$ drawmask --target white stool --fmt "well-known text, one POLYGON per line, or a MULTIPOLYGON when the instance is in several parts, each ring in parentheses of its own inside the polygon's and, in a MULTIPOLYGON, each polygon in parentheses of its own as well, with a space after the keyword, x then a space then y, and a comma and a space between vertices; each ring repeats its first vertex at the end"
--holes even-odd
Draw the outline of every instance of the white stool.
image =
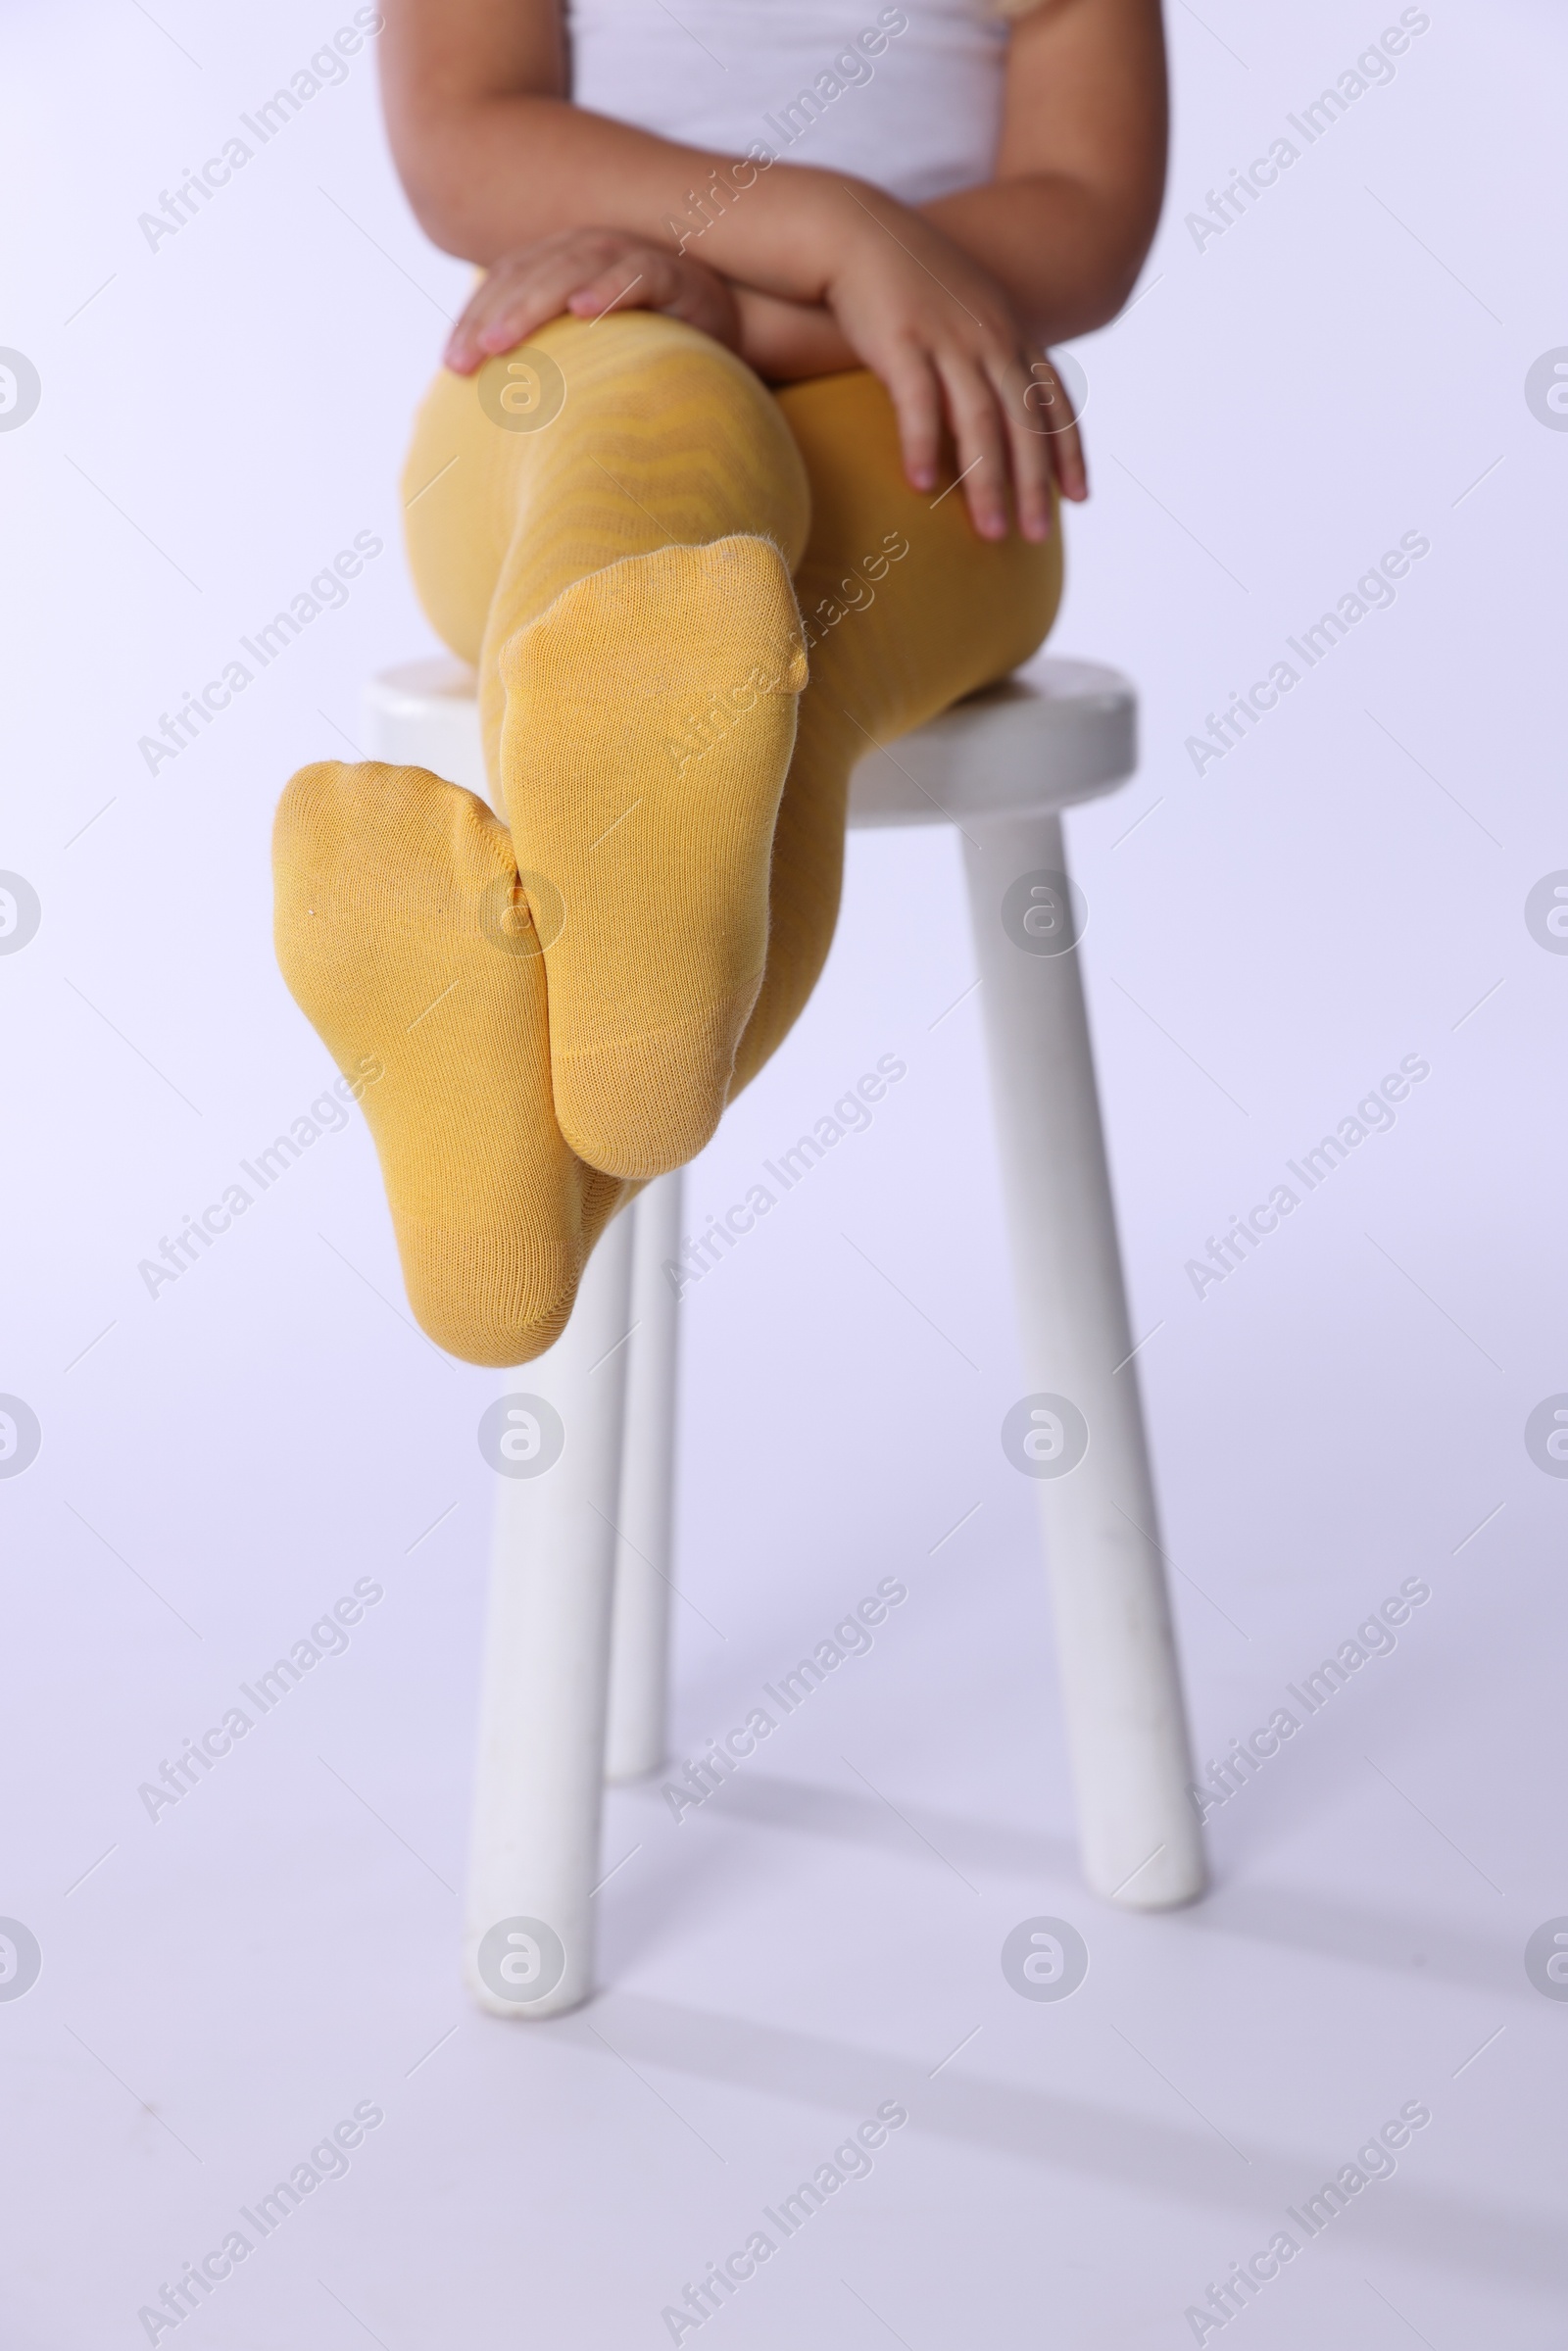
MULTIPOLYGON (((1054 659, 958 706, 856 768, 851 824, 958 823, 962 828, 1029 1396, 1009 1415, 1004 1441, 1015 1463, 1036 1478, 1053 1591, 1085 1876, 1093 1892, 1125 1906, 1156 1909, 1194 1899, 1205 1881, 1186 1728, 1087 1024, 1059 811, 1124 782, 1136 766, 1134 692, 1115 671, 1054 659)), ((679 1254, 680 1174, 653 1183, 598 1246, 566 1332, 545 1355, 504 1377, 515 1473, 500 1478, 466 1941, 468 1983, 494 2013, 545 2017, 576 2004, 593 1989, 593 1914, 603 1780, 640 1777, 664 1761, 677 1311, 662 1263, 679 1254)), ((366 708, 369 755, 486 792, 472 677, 458 662, 406 664, 371 683, 366 708)))

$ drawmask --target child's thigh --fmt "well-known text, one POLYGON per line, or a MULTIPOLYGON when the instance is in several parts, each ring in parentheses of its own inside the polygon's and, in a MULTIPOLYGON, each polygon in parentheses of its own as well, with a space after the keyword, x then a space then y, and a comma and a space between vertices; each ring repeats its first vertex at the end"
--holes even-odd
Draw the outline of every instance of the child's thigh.
POLYGON ((826 696, 871 732, 904 731, 1026 661, 1050 631, 1062 590, 1062 552, 1059 525, 1045 544, 1025 542, 1015 532, 1003 542, 984 542, 973 532, 958 489, 942 496, 911 490, 905 477, 893 406, 880 381, 860 370, 786 387, 777 397, 804 460, 810 488, 812 527, 795 580, 808 637, 812 698, 826 696))

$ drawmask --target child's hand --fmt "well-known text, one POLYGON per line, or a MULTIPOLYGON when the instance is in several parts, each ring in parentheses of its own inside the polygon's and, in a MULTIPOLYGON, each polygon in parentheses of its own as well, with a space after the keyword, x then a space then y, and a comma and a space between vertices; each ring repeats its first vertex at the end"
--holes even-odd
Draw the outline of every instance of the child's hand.
POLYGON ((706 266, 633 234, 581 227, 503 254, 492 266, 456 324, 444 355, 446 367, 459 374, 472 374, 486 358, 513 349, 549 320, 565 313, 592 319, 614 308, 648 308, 680 318, 734 349, 739 342, 739 318, 734 297, 726 281, 706 266))
POLYGON ((970 516, 979 535, 996 540, 1007 535, 1009 484, 1023 537, 1042 541, 1051 527, 1051 482, 1069 500, 1088 496, 1079 431, 1054 370, 1031 351, 1002 288, 978 264, 927 220, 890 200, 855 198, 861 218, 844 237, 823 298, 856 355, 885 383, 897 411, 907 477, 916 490, 935 487, 945 425, 951 433, 970 516))

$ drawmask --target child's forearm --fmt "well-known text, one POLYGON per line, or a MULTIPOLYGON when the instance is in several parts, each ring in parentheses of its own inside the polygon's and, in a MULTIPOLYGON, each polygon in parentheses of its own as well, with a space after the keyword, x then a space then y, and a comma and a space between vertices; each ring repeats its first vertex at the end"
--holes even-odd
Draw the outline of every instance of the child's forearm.
MULTIPOLYGON (((612 226, 688 249, 760 299, 744 309, 746 357, 762 373, 781 381, 858 364, 819 303, 837 248, 877 220, 896 238, 901 206, 863 183, 781 162, 763 170, 674 143, 555 98, 490 98, 424 111, 413 122, 394 122, 394 144, 410 197, 425 230, 440 247, 485 267, 517 246, 577 226, 612 226), (802 305, 817 313, 810 318, 790 315, 802 305)), ((1144 239, 1127 235, 1123 214, 1066 175, 1038 175, 993 182, 917 208, 1005 288, 1030 337, 1045 344, 1102 324, 1127 297, 1142 258, 1144 239)))
POLYGON ((733 288, 740 317, 739 353, 764 381, 775 383, 791 382, 859 367, 861 363, 827 308, 779 299, 740 284, 733 288))
POLYGON ((1131 295, 1150 240, 1142 220, 1129 220, 1125 207, 1107 204, 1098 191, 1064 174, 1041 174, 994 181, 920 205, 921 214, 981 265, 1008 295, 1021 327, 1031 341, 1044 347, 1105 324, 1131 295))
MULTIPOLYGON (((802 169, 757 169, 699 149, 688 148, 556 98, 528 95, 404 101, 389 89, 388 110, 396 160, 419 222, 442 249, 486 267, 510 250, 577 226, 612 226, 677 247, 683 231, 699 239, 691 249, 727 277, 788 300, 814 304, 828 280, 836 238, 851 232, 859 218, 836 176, 802 169), (733 192, 703 197, 717 172, 733 192)), ((867 187, 864 198, 881 206, 889 201, 867 187)))
MULTIPOLYGON (((1119 216, 1108 217, 1091 191, 1064 177, 1038 176, 990 183, 922 205, 916 209, 983 267, 1009 296, 1021 326, 1031 343, 1044 348, 1103 324, 1126 301, 1141 266, 1146 240, 1119 216)), ((860 365, 827 309, 787 301, 737 284, 742 355, 767 381, 789 381, 860 365)))
MULTIPOLYGON (((551 0, 383 0, 388 24, 380 51, 388 123, 397 164, 420 222, 441 247, 488 268, 505 253, 579 227, 613 227, 694 255, 736 284, 785 303, 818 309, 855 251, 873 251, 892 238, 940 283, 940 251, 920 234, 907 208, 862 180, 783 161, 764 168, 675 142, 572 105, 561 15, 551 0)), ((1012 31, 998 178, 918 208, 1004 292, 1025 338, 1037 343, 1084 331, 1111 317, 1128 295, 1158 217, 1166 134, 1158 0, 1041 0, 1012 31)), ((827 327, 757 307, 753 330, 782 367, 801 349, 825 350, 827 327)))

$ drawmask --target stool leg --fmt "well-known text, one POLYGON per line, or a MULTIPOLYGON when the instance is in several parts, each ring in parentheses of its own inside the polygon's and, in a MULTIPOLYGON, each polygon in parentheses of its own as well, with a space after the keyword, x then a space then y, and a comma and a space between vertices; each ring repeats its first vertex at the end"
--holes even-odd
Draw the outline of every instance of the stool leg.
POLYGON ((965 852, 1028 1388, 1077 1406, 1088 1428, 1088 1450, 1062 1475, 1048 1466, 1077 1451, 1069 1416, 1036 1415, 1025 1445, 1014 1432, 1008 1456, 1038 1478, 1086 1879, 1093 1892, 1132 1908, 1162 1908, 1196 1898, 1205 1883, 1200 1829, 1190 1796, 1190 1749, 1126 1301, 1077 950, 1048 952, 1063 934, 1066 863, 1059 816, 1034 815, 970 825, 965 852))
POLYGON ((541 1399, 547 1411, 518 1423, 528 1434, 513 1445, 525 1455, 542 1424, 549 1453, 552 1410, 565 1439, 559 1454, 541 1474, 498 1475, 466 1937, 466 1979, 481 2005, 500 2016, 546 2017, 580 2003, 593 1988, 593 1931, 590 1897, 598 1870, 618 1476, 623 1423, 632 1219, 624 1213, 612 1221, 589 1262, 568 1326, 553 1348, 504 1377, 520 1416, 541 1399))
POLYGON ((617 1524, 606 1775, 611 1782, 631 1781, 658 1770, 666 1757, 672 1517, 679 1303, 663 1265, 678 1258, 684 1174, 678 1170, 652 1183, 635 1201, 625 1416, 617 1524))

